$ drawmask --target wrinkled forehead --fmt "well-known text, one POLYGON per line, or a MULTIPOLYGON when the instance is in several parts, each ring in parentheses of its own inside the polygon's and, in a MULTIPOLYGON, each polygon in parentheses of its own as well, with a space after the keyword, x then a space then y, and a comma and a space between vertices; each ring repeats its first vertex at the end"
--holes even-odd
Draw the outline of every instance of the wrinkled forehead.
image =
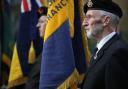
POLYGON ((43 15, 38 19, 41 20, 46 20, 47 18, 47 16, 43 15))
POLYGON ((87 16, 90 15, 99 16, 101 14, 100 11, 101 10, 91 10, 91 9, 87 11, 85 15, 87 16))

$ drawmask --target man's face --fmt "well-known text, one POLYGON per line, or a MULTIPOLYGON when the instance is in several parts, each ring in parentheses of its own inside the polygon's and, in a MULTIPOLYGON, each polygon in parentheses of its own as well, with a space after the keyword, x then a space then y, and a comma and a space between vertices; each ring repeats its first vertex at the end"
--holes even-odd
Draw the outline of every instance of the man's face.
POLYGON ((45 36, 44 35, 46 26, 47 19, 48 18, 44 15, 40 17, 38 21, 37 27, 39 27, 40 38, 41 37, 45 36))
POLYGON ((99 11, 97 10, 88 10, 86 14, 82 25, 84 26, 84 29, 86 29, 88 39, 89 38, 94 37, 94 38, 100 35, 103 31, 103 25, 102 16, 101 16, 99 11))

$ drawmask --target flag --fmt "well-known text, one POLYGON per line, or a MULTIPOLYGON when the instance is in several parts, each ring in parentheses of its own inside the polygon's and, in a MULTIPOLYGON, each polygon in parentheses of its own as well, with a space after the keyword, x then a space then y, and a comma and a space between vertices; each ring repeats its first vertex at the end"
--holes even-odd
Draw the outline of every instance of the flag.
POLYGON ((2 59, 1 66, 1 75, 2 79, 1 83, 6 84, 7 84, 8 78, 10 67, 11 60, 14 42, 14 36, 12 26, 11 19, 11 15, 10 2, 9 4, 8 0, 2 0, 1 3, 1 13, 2 11, 1 16, 2 16, 1 21, 2 21, 1 24, 2 31, 1 32, 1 47, 2 45, 1 52, 2 52, 1 55, 2 56, 1 61, 2 59))
POLYGON ((87 46, 89 46, 84 42, 88 40, 83 39, 84 36, 86 37, 85 33, 84 35, 83 33, 81 29, 81 22, 82 18, 80 15, 79 6, 76 6, 82 4, 82 1, 80 4, 80 1, 76 0, 52 0, 49 4, 48 12, 47 17, 48 21, 45 32, 44 38, 44 42, 43 49, 41 66, 40 81, 39 89, 66 89, 70 88, 73 89, 77 89, 77 85, 78 85, 80 80, 80 76, 84 74, 86 69, 86 63, 87 57, 89 58, 89 51, 87 46), (85 49, 83 45, 87 45, 85 49), (84 53, 87 51, 88 53, 84 53), (75 12, 78 11, 77 13, 75 12))
POLYGON ((83 5, 83 0, 74 0, 74 36, 72 40, 73 49, 74 53, 76 68, 79 73, 79 84, 81 84, 85 76, 85 72, 88 64, 89 62, 90 56, 90 52, 88 46, 87 37, 85 32, 82 27, 83 17, 84 16, 83 7, 84 3, 83 5))
POLYGON ((16 42, 14 48, 12 60, 11 65, 10 73, 8 83, 8 88, 14 87, 25 83, 27 80, 27 76, 29 72, 30 68, 29 64, 30 64, 34 63, 36 58, 42 51, 43 43, 42 38, 39 37, 39 33, 36 27, 37 21, 38 21, 37 14, 37 9, 41 7, 42 6, 42 2, 41 4, 40 0, 22 0, 21 3, 21 10, 20 19, 19 30, 17 31, 16 42))
POLYGON ((48 2, 50 1, 46 0, 40 0, 43 6, 48 7, 48 2))

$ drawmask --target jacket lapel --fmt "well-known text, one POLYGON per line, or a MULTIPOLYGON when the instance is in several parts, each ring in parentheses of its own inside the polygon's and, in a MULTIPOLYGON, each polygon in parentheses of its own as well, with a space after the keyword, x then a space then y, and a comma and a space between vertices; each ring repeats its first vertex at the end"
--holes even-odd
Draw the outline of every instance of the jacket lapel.
POLYGON ((92 68, 96 65, 96 64, 101 58, 104 54, 104 53, 109 47, 109 45, 110 47, 112 43, 116 41, 120 38, 118 34, 114 35, 101 49, 97 54, 95 59, 94 60, 89 66, 88 70, 87 70, 86 74, 88 74, 88 73, 91 69, 92 68))

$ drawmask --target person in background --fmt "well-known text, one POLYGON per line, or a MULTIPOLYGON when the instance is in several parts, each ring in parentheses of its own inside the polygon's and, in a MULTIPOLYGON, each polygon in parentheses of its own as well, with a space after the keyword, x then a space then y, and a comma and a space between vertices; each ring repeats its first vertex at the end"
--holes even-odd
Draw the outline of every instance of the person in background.
MULTIPOLYGON (((26 84, 25 89, 39 89, 39 83, 40 75, 41 61, 42 53, 41 53, 36 60, 30 71, 28 78, 28 80, 26 84)), ((39 20, 38 21, 37 25, 41 39, 42 38, 43 40, 46 25, 47 21, 47 15, 46 17, 47 13, 47 7, 43 7, 39 8, 39 10, 37 12, 39 20)))
POLYGON ((41 13, 42 14, 38 14, 39 19, 37 25, 40 35, 40 37, 42 37, 43 39, 44 35, 47 21, 47 7, 41 7, 39 11, 37 11, 41 13))
POLYGON ((90 60, 90 63, 87 71, 86 72, 86 77, 83 83, 82 89, 128 89, 128 45, 121 37, 118 33, 117 31, 118 25, 123 14, 121 8, 115 3, 111 0, 88 0, 84 7, 85 17, 82 25, 86 30, 88 39, 89 38, 94 38, 97 42, 96 49, 92 56, 90 60))

